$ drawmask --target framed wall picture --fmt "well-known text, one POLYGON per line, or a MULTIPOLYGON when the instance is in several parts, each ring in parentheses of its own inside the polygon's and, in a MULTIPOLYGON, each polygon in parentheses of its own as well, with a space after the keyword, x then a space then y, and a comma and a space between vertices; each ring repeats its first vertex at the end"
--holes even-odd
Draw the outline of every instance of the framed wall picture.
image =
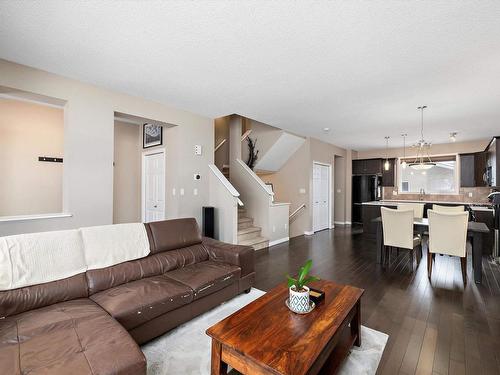
POLYGON ((147 148, 162 145, 163 141, 162 135, 163 127, 157 124, 145 123, 143 126, 143 148, 147 148))

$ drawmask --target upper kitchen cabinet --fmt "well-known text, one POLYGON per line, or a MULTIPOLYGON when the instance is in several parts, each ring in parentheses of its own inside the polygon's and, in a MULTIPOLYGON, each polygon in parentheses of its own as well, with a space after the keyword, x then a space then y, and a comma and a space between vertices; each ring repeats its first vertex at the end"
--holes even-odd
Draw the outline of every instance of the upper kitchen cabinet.
POLYGON ((486 169, 487 155, 485 152, 483 152, 460 154, 460 187, 476 187, 487 186, 486 178, 486 174, 487 168, 486 169))
MULTIPOLYGON (((387 187, 394 187, 395 185, 395 175, 396 159, 392 158, 393 159, 388 159, 389 163, 389 169, 385 171, 385 168, 382 168, 382 186, 387 187)), ((382 165, 384 165, 386 160, 382 160, 382 165)))
POLYGON ((485 178, 487 186, 496 187, 500 186, 500 147, 498 143, 499 137, 494 137, 489 144, 485 151, 486 155, 486 171, 485 178))
POLYGON ((352 161, 352 175, 367 175, 382 174, 382 159, 358 159, 352 161))

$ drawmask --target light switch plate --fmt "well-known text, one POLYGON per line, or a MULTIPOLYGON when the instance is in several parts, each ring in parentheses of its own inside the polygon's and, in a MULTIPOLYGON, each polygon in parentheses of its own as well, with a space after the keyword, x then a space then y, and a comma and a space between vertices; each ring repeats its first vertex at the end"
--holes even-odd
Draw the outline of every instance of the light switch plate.
POLYGON ((300 194, 306 194, 306 189, 304 188, 300 188, 299 191, 300 194))
POLYGON ((196 197, 198 194, 198 189, 196 188, 194 188, 193 193, 196 197))
POLYGON ((184 188, 180 188, 180 195, 183 196, 184 194, 184 188))

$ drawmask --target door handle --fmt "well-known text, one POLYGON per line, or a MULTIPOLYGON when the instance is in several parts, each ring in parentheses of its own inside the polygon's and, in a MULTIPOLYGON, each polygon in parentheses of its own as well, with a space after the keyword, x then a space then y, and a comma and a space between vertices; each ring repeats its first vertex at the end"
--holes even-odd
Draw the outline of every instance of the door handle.
POLYGON ((155 208, 157 208, 157 205, 152 206, 155 208))

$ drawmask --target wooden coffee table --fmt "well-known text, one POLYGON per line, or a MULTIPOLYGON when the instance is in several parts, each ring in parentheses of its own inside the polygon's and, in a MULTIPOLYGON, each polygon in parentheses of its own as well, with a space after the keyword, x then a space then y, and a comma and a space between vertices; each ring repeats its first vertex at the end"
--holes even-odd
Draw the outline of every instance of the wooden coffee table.
POLYGON ((291 312, 285 305, 285 300, 288 296, 288 288, 284 283, 210 328, 206 332, 212 339, 211 375, 226 374, 228 365, 241 373, 254 375, 267 374, 334 374, 353 345, 361 346, 360 332, 361 322, 360 300, 364 290, 351 286, 341 285, 328 281, 319 281, 311 284, 313 288, 325 290, 325 299, 309 314, 301 315, 291 312))

